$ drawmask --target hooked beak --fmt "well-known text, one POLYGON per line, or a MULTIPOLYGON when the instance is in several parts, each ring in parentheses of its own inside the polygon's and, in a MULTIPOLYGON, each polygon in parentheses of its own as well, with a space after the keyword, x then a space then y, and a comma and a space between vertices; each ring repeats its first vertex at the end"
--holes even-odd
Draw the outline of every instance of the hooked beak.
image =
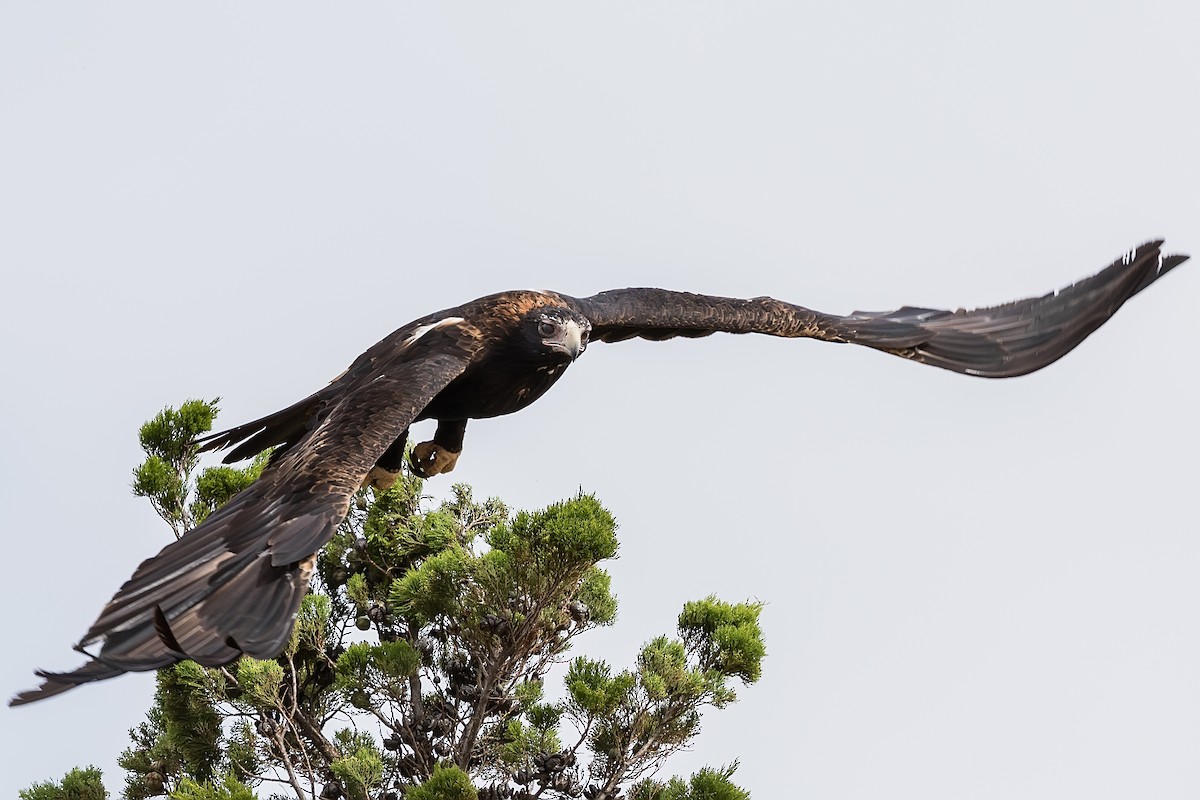
POLYGON ((587 331, 575 322, 571 321, 563 325, 561 337, 547 341, 549 346, 565 354, 572 362, 582 354, 586 348, 587 331))

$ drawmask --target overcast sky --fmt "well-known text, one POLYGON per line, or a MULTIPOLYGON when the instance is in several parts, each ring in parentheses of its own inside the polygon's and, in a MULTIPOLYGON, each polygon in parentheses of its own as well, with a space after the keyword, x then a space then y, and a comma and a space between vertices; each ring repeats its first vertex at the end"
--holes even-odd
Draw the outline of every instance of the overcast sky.
MULTIPOLYGON (((324 384, 369 345, 410 319, 504 288, 551 288, 578 295, 636 284, 737 296, 771 295, 825 311, 986 305, 1048 291, 1091 273, 1150 237, 1200 255, 1200 5, 1193 2, 704 3, 350 4, 5 3, 0 10, 0 266, 3 276, 2 510, 7 549, 0 686, 6 694, 35 685, 31 669, 76 667, 72 645, 135 566, 171 536, 146 503, 128 493, 138 425, 165 405, 220 394, 226 425, 275 411, 324 384)), ((761 798, 1193 798, 1200 794, 1200 527, 1196 520, 1199 385, 1194 337, 1200 266, 1190 263, 1137 298, 1065 360, 1033 376, 1003 382, 970 379, 852 347, 754 337, 593 346, 546 398, 518 416, 472 423, 455 478, 520 507, 538 508, 583 489, 596 492, 621 521, 622 555, 611 567, 623 614, 616 628, 586 637, 578 650, 628 666, 641 642, 670 629, 683 602, 708 595, 765 601, 765 675, 733 709, 708 715, 695 750, 668 763, 667 773, 742 760, 737 780, 761 798)), ((124 782, 114 760, 151 701, 153 677, 137 674, 0 714, 0 796, 93 762, 116 794, 124 782)))

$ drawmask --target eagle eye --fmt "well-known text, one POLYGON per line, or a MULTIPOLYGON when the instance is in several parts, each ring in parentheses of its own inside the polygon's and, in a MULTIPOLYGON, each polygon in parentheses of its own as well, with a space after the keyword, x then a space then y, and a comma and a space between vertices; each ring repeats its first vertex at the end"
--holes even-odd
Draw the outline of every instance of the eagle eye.
POLYGON ((550 337, 555 333, 557 326, 553 323, 547 320, 541 320, 538 325, 538 333, 543 337, 550 337))

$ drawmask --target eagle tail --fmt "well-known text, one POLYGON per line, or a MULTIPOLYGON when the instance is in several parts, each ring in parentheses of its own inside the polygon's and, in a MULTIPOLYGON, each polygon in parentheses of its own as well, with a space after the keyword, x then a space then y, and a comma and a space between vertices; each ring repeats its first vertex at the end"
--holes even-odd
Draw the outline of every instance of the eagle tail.
POLYGON ((112 678, 125 673, 126 669, 94 659, 71 672, 53 672, 38 670, 34 673, 45 681, 37 688, 20 692, 10 699, 9 706, 19 706, 47 698, 84 684, 112 678))
POLYGON ((348 509, 349 492, 330 486, 311 486, 311 478, 276 468, 211 514, 203 523, 143 562, 110 601, 76 648, 100 645, 92 661, 69 673, 37 672, 45 681, 40 687, 15 695, 9 705, 21 705, 59 694, 81 684, 110 678, 128 671, 154 671, 188 658, 210 668, 230 663, 244 653, 257 658, 272 658, 285 646, 315 565, 315 553, 331 536, 348 509))

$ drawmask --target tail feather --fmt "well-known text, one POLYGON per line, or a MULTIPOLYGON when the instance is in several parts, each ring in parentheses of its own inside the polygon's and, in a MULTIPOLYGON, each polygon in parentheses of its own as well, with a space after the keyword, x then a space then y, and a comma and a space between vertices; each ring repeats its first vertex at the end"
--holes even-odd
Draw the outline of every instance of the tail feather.
POLYGON ((471 354, 433 353, 395 364, 375 375, 371 357, 361 357, 364 381, 352 397, 337 399, 347 387, 335 384, 284 411, 247 426, 208 438, 213 447, 266 435, 271 444, 286 441, 302 423, 306 432, 295 447, 271 464, 255 482, 206 517, 201 524, 140 565, 102 611, 79 645, 100 644, 92 662, 68 674, 42 673, 46 683, 11 700, 16 706, 57 694, 82 683, 113 677, 123 672, 157 669, 188 658, 209 667, 231 662, 243 654, 262 659, 275 658, 287 642, 310 579, 319 549, 329 540, 347 514, 352 498, 371 468, 439 392, 466 369, 471 354), (308 432, 308 418, 321 415, 320 424, 308 432))
POLYGON ((101 649, 89 664, 67 673, 37 673, 46 680, 39 688, 15 695, 9 705, 21 705, 52 696, 84 683, 111 678, 128 671, 149 671, 188 659, 212 668, 232 662, 244 653, 257 658, 274 658, 286 643, 313 570, 316 550, 329 538, 348 509, 349 492, 299 491, 310 479, 275 471, 261 479, 209 516, 204 523, 144 562, 110 601, 76 649, 99 643, 101 649))
POLYGON ((83 684, 112 678, 125 673, 127 669, 107 664, 98 660, 93 660, 70 672, 59 673, 37 670, 35 674, 45 680, 38 688, 20 692, 10 699, 9 705, 15 707, 47 698, 56 695, 83 684))

